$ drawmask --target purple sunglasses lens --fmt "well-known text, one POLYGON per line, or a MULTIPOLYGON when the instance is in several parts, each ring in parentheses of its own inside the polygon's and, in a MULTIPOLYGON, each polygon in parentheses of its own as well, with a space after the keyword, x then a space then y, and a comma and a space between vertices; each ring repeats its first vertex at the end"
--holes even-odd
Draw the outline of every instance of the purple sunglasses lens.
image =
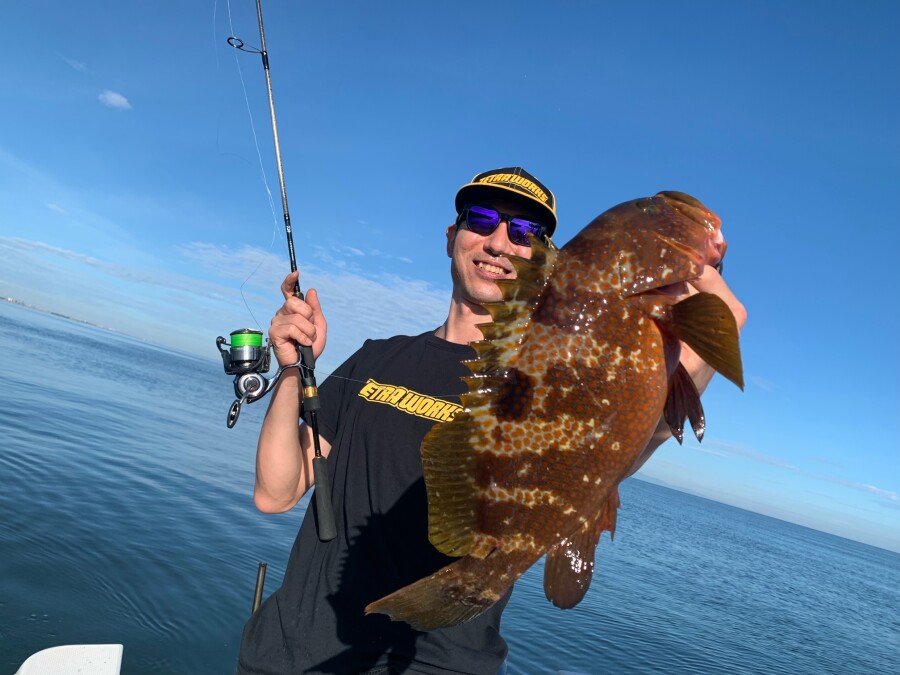
POLYGON ((495 230, 500 221, 500 217, 498 211, 475 206, 468 207, 466 219, 468 229, 480 235, 489 235, 495 230))
POLYGON ((537 239, 541 236, 543 228, 539 223, 517 218, 513 218, 509 221, 508 230, 509 238, 514 243, 525 246, 530 246, 528 234, 533 234, 537 239))

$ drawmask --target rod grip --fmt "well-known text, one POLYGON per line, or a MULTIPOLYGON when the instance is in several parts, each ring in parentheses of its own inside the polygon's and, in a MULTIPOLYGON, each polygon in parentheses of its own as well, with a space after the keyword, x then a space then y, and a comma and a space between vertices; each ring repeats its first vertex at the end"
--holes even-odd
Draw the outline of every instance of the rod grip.
MULTIPOLYGON (((315 370, 315 358, 311 346, 300 345, 298 348, 303 364, 308 370, 315 370)), ((305 300, 303 292, 299 289, 299 281, 297 286, 295 286, 294 296, 301 300, 305 300)))
POLYGON ((311 346, 300 345, 298 348, 304 366, 310 370, 315 370, 315 358, 311 346))
POLYGON ((314 457, 313 462, 313 468, 317 514, 318 534, 320 540, 324 542, 336 538, 336 526, 331 496, 330 483, 326 457, 314 457))

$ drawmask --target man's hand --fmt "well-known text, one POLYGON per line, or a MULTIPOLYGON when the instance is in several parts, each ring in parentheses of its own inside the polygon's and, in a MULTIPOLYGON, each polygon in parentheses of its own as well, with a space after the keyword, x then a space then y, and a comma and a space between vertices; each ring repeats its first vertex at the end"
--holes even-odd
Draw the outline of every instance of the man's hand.
POLYGON ((327 323, 318 300, 317 292, 313 289, 309 289, 303 301, 294 294, 300 272, 292 272, 284 279, 281 288, 285 301, 272 319, 269 330, 269 340, 274 350, 277 361, 281 366, 294 364, 298 361, 297 345, 311 346, 314 358, 318 358, 325 348, 327 332, 327 323))
MULTIPOLYGON (((688 287, 689 295, 701 292, 711 293, 721 298, 733 312, 739 332, 747 321, 747 312, 743 305, 737 298, 714 267, 706 265, 700 277, 691 281, 688 287)), ((689 347, 682 342, 680 360, 691 377, 699 393, 703 393, 715 373, 714 369, 707 364, 689 347)), ((662 418, 648 445, 630 468, 627 477, 636 473, 662 443, 672 437, 671 431, 664 418, 662 418)))

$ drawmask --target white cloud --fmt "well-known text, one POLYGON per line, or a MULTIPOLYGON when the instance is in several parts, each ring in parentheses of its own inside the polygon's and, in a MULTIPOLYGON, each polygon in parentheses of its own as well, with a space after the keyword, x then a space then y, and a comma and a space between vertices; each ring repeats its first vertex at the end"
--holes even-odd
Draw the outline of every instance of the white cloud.
POLYGON ((862 483, 831 476, 825 476, 810 474, 806 474, 812 477, 827 482, 839 485, 870 494, 875 496, 880 500, 884 500, 888 502, 893 506, 900 506, 900 494, 894 491, 885 489, 869 484, 862 483))
POLYGON ((125 96, 119 93, 109 90, 105 90, 97 97, 101 102, 108 107, 121 110, 131 110, 132 108, 131 104, 125 96))
POLYGON ((707 445, 702 445, 697 446, 693 446, 693 450, 694 449, 702 453, 718 457, 726 458, 730 456, 728 453, 713 449, 707 445))
POLYGON ((93 267, 100 266, 101 262, 90 256, 54 246, 41 242, 12 237, 1 237, 0 243, 19 253, 37 252, 80 263, 93 267))
POLYGON ((195 242, 177 248, 180 255, 201 266, 204 270, 221 278, 244 281, 250 277, 260 275, 267 281, 273 281, 278 269, 283 271, 282 278, 286 272, 287 263, 273 253, 251 246, 243 246, 232 249, 222 245, 203 242, 195 242))
POLYGON ((774 390, 775 388, 774 384, 768 380, 762 377, 758 376, 750 375, 747 379, 756 386, 764 391, 769 392, 774 390))
MULTIPOLYGON (((863 492, 873 495, 879 499, 900 507, 900 495, 895 491, 878 487, 870 484, 861 483, 840 477, 813 472, 802 469, 780 458, 762 453, 754 449, 737 444, 713 440, 709 440, 701 446, 692 447, 697 451, 723 458, 738 457, 788 470, 794 473, 814 480, 837 485, 854 490, 863 492)), ((831 465, 835 462, 823 462, 831 465)))
MULTIPOLYGON (((279 287, 289 268, 286 257, 250 247, 233 248, 199 242, 176 250, 193 272, 185 275, 168 269, 157 261, 126 265, 51 244, 14 237, 0 237, 0 252, 17 284, 0 284, 4 293, 52 311, 57 311, 194 353, 216 356, 211 346, 216 335, 246 326, 266 330, 271 317, 283 301, 279 287), (63 289, 55 282, 60 278, 67 279, 63 289)), ((392 275, 365 276, 345 271, 301 265, 301 286, 305 292, 316 287, 329 324, 328 346, 319 363, 323 376, 355 351, 365 339, 419 333, 436 327, 444 320, 449 302, 449 280, 446 288, 438 288, 424 281, 392 275)))
POLYGON ((75 70, 81 72, 87 72, 87 66, 85 62, 78 61, 64 57, 62 57, 65 63, 75 70))
POLYGON ((694 449, 718 456, 725 457, 739 457, 769 465, 796 471, 798 468, 794 465, 780 458, 762 453, 754 449, 738 444, 725 442, 712 439, 707 439, 702 446, 694 446, 694 449))
MULTIPOLYGON (((316 288, 329 324, 329 346, 325 354, 329 362, 337 358, 339 362, 348 356, 368 338, 377 338, 400 334, 416 334, 437 326, 444 320, 449 303, 449 280, 446 288, 438 288, 424 281, 391 274, 366 275, 331 265, 324 268, 300 263, 301 289, 316 288)), ((282 300, 279 288, 289 269, 287 258, 252 247, 234 249, 207 243, 195 243, 180 248, 179 253, 204 272, 240 283, 241 293, 252 292, 253 296, 245 299, 248 308, 265 327, 282 300)))
POLYGON ((858 488, 864 491, 866 491, 894 502, 900 502, 900 495, 896 492, 889 490, 885 490, 869 484, 857 484, 858 488))
POLYGON ((378 261, 384 266, 393 267, 397 261, 409 264, 414 262, 406 256, 399 256, 389 252, 374 248, 364 250, 332 240, 326 242, 313 244, 309 249, 311 258, 328 269, 338 269, 364 275, 378 261))
POLYGON ((46 203, 45 205, 48 209, 64 215, 69 215, 69 212, 65 209, 57 204, 53 203, 46 203))

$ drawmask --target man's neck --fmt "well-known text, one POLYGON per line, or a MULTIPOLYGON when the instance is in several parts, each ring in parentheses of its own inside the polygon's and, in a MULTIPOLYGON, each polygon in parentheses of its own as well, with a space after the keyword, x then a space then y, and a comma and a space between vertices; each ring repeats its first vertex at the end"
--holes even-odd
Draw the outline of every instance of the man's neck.
POLYGON ((483 335, 477 325, 487 323, 492 320, 490 315, 483 306, 463 300, 458 299, 454 297, 451 301, 450 311, 446 320, 434 333, 438 337, 459 344, 467 344, 471 342, 483 340, 483 335))

